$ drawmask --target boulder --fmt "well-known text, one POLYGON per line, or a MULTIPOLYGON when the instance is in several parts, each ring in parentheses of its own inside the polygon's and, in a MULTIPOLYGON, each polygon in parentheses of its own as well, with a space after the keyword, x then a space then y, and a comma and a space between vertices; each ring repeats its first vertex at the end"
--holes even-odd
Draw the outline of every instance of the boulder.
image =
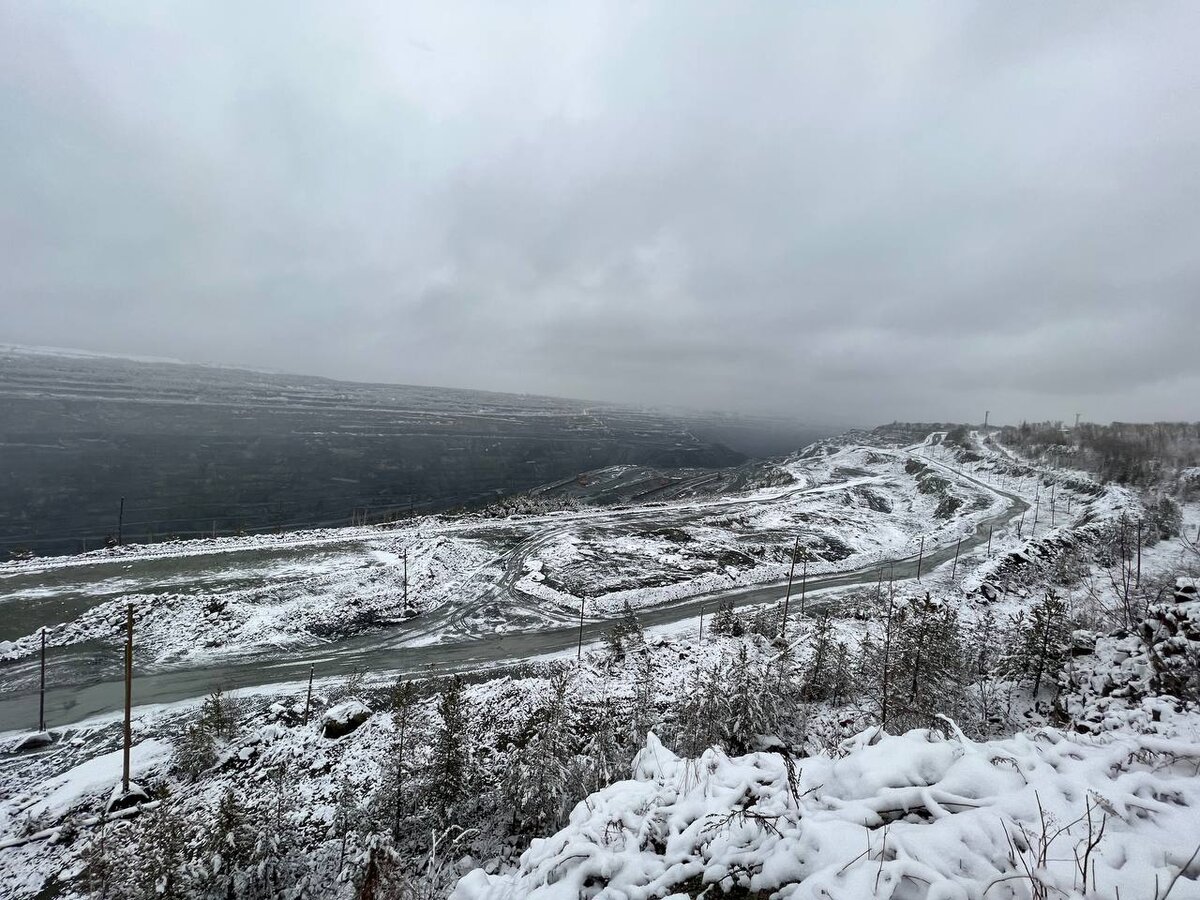
POLYGON ((36 731, 23 736, 15 745, 14 750, 19 752, 37 749, 48 746, 54 742, 54 735, 48 731, 36 731))
POLYGON ((322 717, 323 733, 325 737, 333 739, 339 738, 354 731, 371 716, 371 710, 359 700, 348 700, 336 705, 325 712, 322 717))
POLYGON ((108 815, 146 803, 149 799, 147 792, 139 785, 130 780, 128 792, 123 789, 123 784, 119 782, 115 785, 105 806, 105 813, 108 815))
POLYGON ((1072 657, 1078 657, 1094 654, 1096 647, 1097 635, 1091 632, 1084 630, 1077 630, 1072 632, 1070 646, 1070 653, 1072 657))

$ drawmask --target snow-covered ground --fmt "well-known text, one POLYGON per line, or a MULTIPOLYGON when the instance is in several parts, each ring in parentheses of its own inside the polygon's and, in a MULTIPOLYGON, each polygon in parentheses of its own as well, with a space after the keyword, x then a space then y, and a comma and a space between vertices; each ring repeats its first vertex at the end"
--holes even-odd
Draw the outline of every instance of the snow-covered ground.
MULTIPOLYGON (((128 604, 136 608, 139 656, 147 665, 196 664, 270 648, 277 650, 331 641, 437 609, 483 569, 497 565, 496 547, 472 536, 421 526, 395 531, 356 529, 356 534, 334 542, 325 535, 292 541, 247 539, 210 541, 206 550, 183 544, 179 556, 166 555, 160 547, 119 557, 129 569, 94 589, 76 559, 11 566, 0 572, 0 589, 20 579, 22 584, 0 595, 0 607, 32 622, 39 611, 64 597, 81 598, 79 615, 47 622, 47 646, 56 647, 94 641, 112 644, 121 639, 128 604), (78 576, 79 580, 42 588, 25 587, 46 570, 78 576), (154 564, 200 559, 206 567, 197 574, 169 569, 160 573, 154 564), (287 554, 271 552, 282 546, 287 554)), ((35 653, 41 645, 38 631, 0 643, 0 659, 15 659, 35 653)), ((78 607, 68 602, 70 616, 78 607)))
POLYGON ((584 521, 561 529, 526 558, 525 574, 515 587, 531 596, 568 609, 579 609, 582 598, 594 615, 615 614, 628 602, 635 610, 681 597, 787 579, 794 539, 799 537, 801 552, 807 555, 810 575, 864 568, 898 556, 916 555, 923 539, 929 549, 973 532, 978 522, 1003 510, 1008 502, 1001 496, 948 471, 944 493, 923 492, 921 482, 905 470, 906 453, 851 446, 822 457, 790 459, 782 466, 807 488, 761 490, 753 503, 689 505, 657 511, 653 522, 635 530, 584 521), (943 518, 936 514, 946 494, 961 504, 943 518))
MULTIPOLYGON (((454 822, 473 830, 428 853, 434 801, 413 799, 403 814, 402 840, 390 840, 400 722, 409 722, 410 755, 403 769, 415 799, 433 787, 444 680, 428 680, 405 718, 394 715, 386 677, 323 679, 304 723, 305 684, 260 689, 240 702, 216 741, 216 757, 197 770, 189 729, 197 717, 186 705, 145 711, 134 720, 135 776, 161 805, 101 829, 99 814, 116 778, 120 730, 112 716, 62 731, 51 748, 0 757, 0 882, 13 897, 91 896, 103 866, 132 865, 167 829, 179 827, 188 867, 179 896, 357 897, 370 874, 386 861, 419 896, 462 899, 737 896, 854 898, 1200 898, 1200 719, 1195 707, 1169 691, 1190 690, 1200 656, 1200 600, 1194 599, 1200 549, 1180 537, 1112 555, 1123 522, 1150 521, 1144 499, 1077 473, 1041 471, 978 438, 970 451, 949 447, 937 436, 915 450, 831 443, 787 462, 798 482, 748 495, 626 510, 568 510, 507 520, 421 521, 418 540, 483 548, 453 570, 488 573, 489 603, 539 602, 576 610, 578 601, 616 613, 626 601, 643 610, 676 594, 785 577, 787 553, 797 530, 812 549, 809 571, 865 567, 882 556, 909 555, 925 544, 951 545, 1019 496, 1030 509, 949 564, 890 585, 854 584, 825 592, 828 626, 812 620, 793 621, 785 643, 777 639, 776 605, 741 610, 745 636, 714 632, 711 612, 699 644, 695 618, 648 628, 645 646, 620 656, 598 647, 478 677, 465 686, 468 796, 458 801, 454 822), (911 682, 913 696, 929 687, 937 710, 946 717, 911 731, 882 726, 866 648, 885 638, 881 609, 952 616, 968 670, 956 699, 936 707, 939 685, 911 682), (978 649, 1013 650, 1032 609, 1050 593, 1064 601, 1073 628, 1061 672, 1035 691, 1014 675, 988 675, 978 649), (533 794, 569 800, 560 817, 522 821, 507 804, 515 775, 555 714, 568 763, 565 771, 540 773, 533 794), (215 869, 207 840, 221 820, 222 797, 235 795, 242 830, 215 869), (733 730, 738 715, 764 728, 739 737, 756 751, 686 748, 695 734, 733 730), (705 721, 715 678, 729 692, 772 705, 774 720, 728 708, 705 721), (815 673, 835 672, 843 682, 805 699, 815 673), (934 515, 949 494, 962 502, 945 520, 934 515), (827 627, 831 654, 822 665, 814 656, 827 627), (555 691, 563 690, 566 712, 552 713, 555 691), (352 729, 329 737, 328 722, 352 729)), ((342 594, 332 570, 325 588, 341 607, 373 586, 394 599, 395 547, 410 546, 415 534, 364 531, 367 563, 342 594)), ((1184 532, 1200 524, 1200 504, 1183 505, 1184 532)), ((435 550, 409 551, 410 580, 435 550)), ((428 596, 422 616, 460 601, 428 596)))
POLYGON ((731 758, 714 748, 695 759, 678 758, 652 734, 632 765, 633 778, 610 786, 574 808, 569 825, 551 837, 533 842, 513 872, 491 876, 478 868, 459 882, 453 900, 572 900, 579 897, 691 897, 706 884, 747 896, 802 898, 890 898, 1159 897, 1173 884, 1172 897, 1198 897, 1196 849, 1200 834, 1199 743, 1125 735, 1102 741, 1085 741, 1049 728, 983 743, 918 730, 894 737, 872 729, 844 742, 837 753, 789 762, 774 752, 731 758))
POLYGON ((566 509, 541 515, 426 517, 398 527, 341 529, 286 535, 191 541, 0 565, 0 606, 8 621, 0 630, 0 660, 29 657, 40 648, 39 627, 46 626, 49 648, 83 644, 118 645, 128 603, 136 606, 138 665, 147 668, 191 666, 321 644, 402 624, 415 642, 428 643, 526 627, 531 618, 553 623, 577 614, 582 601, 590 618, 617 616, 627 601, 637 609, 695 595, 785 580, 797 535, 811 575, 863 568, 956 540, 1008 506, 1004 497, 931 460, 935 486, 906 470, 909 453, 851 445, 832 448, 828 454, 787 459, 780 467, 789 483, 732 496, 608 509, 566 509))

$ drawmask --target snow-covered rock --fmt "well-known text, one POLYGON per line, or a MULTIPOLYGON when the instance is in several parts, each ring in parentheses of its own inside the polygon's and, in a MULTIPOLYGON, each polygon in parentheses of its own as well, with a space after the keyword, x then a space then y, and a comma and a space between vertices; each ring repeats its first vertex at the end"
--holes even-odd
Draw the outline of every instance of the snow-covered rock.
POLYGON ((1072 660, 1063 677, 1064 692, 1059 702, 1064 715, 1079 732, 1097 732, 1131 728, 1170 734, 1174 720, 1164 712, 1194 700, 1200 688, 1200 602, 1194 579, 1180 578, 1170 599, 1151 605, 1136 631, 1122 630, 1092 640, 1090 645, 1073 642, 1072 660))
POLYGON ((322 717, 323 734, 328 738, 336 739, 348 734, 356 729, 371 716, 371 710, 359 700, 352 699, 343 702, 327 710, 322 717))
POLYGON ((19 752, 41 748, 50 745, 54 740, 54 735, 48 731, 36 731, 28 734, 19 739, 14 746, 14 750, 19 752))

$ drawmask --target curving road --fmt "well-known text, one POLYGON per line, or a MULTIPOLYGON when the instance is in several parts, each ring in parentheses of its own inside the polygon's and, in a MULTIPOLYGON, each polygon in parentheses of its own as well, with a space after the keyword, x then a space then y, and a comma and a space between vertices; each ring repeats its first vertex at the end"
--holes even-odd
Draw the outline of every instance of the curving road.
MULTIPOLYGON (((526 558, 542 544, 559 536, 555 528, 537 534, 504 555, 504 573, 467 602, 442 606, 398 629, 338 641, 326 646, 293 651, 282 660, 243 659, 207 667, 136 673, 134 699, 139 706, 180 702, 206 695, 218 687, 227 690, 294 684, 306 680, 311 666, 316 666, 322 677, 345 675, 355 670, 395 674, 457 671, 502 665, 573 648, 580 636, 579 621, 571 612, 548 609, 515 589, 526 558), (479 612, 502 598, 509 610, 514 603, 544 623, 521 632, 480 633, 479 612), (446 642, 412 646, 414 639, 443 632, 456 625, 463 636, 446 642)), ((46 721, 54 728, 119 711, 123 704, 123 684, 112 672, 113 647, 80 644, 56 649, 51 654, 52 677, 46 696, 46 721)), ((638 611, 644 626, 670 625, 694 618, 720 600, 731 600, 738 607, 780 600, 786 582, 776 582, 684 597, 638 611)), ((836 587, 876 583, 881 566, 892 569, 897 580, 916 577, 917 556, 908 556, 838 573, 808 577, 809 596, 836 587)), ((986 542, 989 528, 1010 521, 1029 507, 1022 499, 930 460, 955 476, 1010 500, 1007 510, 984 520, 960 546, 963 553, 986 542)), ((26 729, 37 722, 37 691, 6 692, 0 703, 0 731, 26 729)), ((585 517, 589 524, 623 525, 679 519, 679 511, 656 507, 602 512, 569 517, 573 523, 585 517)), ((924 573, 953 558, 955 546, 930 548, 923 561, 924 573)), ((582 637, 585 644, 600 640, 610 623, 591 619, 583 624, 582 637)), ((715 507, 768 502, 737 499, 697 505, 694 515, 709 515, 715 507)), ((10 677, 22 669, 27 677, 37 661, 25 660, 7 669, 10 677)), ((810 600, 804 614, 820 609, 825 603, 819 597, 810 600)), ((783 492, 774 501, 828 486, 783 492)), ((793 616, 803 614, 796 603, 793 616)))

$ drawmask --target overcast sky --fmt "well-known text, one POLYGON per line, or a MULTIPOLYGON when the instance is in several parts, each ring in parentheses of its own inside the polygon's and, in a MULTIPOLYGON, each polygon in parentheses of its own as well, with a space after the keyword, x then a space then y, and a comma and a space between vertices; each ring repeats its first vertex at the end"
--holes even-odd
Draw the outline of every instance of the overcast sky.
POLYGON ((0 26, 0 340, 260 367, 353 379, 471 387, 792 415, 823 423, 992 418, 1200 419, 1200 3, 813 3, 406 3, 1 2, 0 26))

